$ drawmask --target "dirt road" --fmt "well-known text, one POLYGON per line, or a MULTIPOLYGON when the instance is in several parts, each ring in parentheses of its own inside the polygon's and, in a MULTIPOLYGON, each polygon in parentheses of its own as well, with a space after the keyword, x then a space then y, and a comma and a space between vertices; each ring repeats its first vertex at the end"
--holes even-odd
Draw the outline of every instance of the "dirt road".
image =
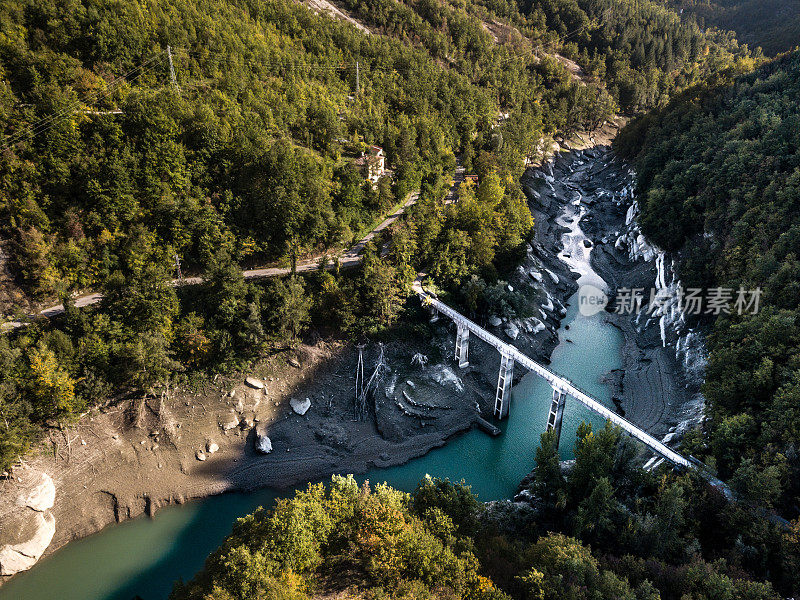
MULTIPOLYGON (((399 209, 386 217, 383 221, 349 249, 338 255, 340 268, 348 268, 359 264, 362 260, 361 253, 366 245, 403 215, 409 207, 416 203, 419 193, 413 192, 399 209)), ((245 279, 254 279, 284 276, 291 272, 290 267, 268 267, 242 271, 245 279)), ((98 303, 102 298, 101 293, 92 293, 75 298, 75 306, 80 308, 98 303)), ((298 273, 318 269, 323 255, 298 262, 296 269, 298 273)), ((34 315, 30 315, 30 319, 38 317, 45 317, 49 318, 65 313, 63 303, 43 309, 34 315)), ((176 286, 187 285, 197 285, 203 282, 202 277, 189 277, 181 279, 173 279, 172 284, 176 286)), ((0 332, 4 333, 28 324, 28 321, 18 320, 0 325, 0 332)), ((329 268, 333 268, 332 263, 329 268)))

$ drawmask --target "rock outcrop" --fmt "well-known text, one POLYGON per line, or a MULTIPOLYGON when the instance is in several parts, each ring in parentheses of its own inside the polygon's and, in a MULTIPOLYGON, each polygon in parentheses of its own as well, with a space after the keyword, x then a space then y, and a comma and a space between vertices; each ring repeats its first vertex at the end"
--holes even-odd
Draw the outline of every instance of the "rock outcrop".
POLYGON ((15 502, 0 507, 0 575, 9 576, 28 569, 36 563, 50 544, 55 533, 55 519, 49 510, 54 506, 56 491, 55 486, 51 477, 45 473, 37 471, 23 471, 12 484, 18 488, 15 502))

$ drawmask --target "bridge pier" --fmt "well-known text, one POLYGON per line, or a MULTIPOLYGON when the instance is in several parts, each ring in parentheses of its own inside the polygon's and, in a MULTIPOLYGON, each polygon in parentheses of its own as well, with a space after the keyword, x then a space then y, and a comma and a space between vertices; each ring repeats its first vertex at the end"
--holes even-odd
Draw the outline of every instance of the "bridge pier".
POLYGON ((567 394, 564 392, 554 387, 552 400, 547 423, 547 431, 555 431, 555 445, 557 449, 559 445, 564 411, 566 403, 567 394))
POLYGON ((457 361, 460 368, 466 368, 469 364, 468 356, 469 340, 469 329, 463 324, 459 323, 457 326, 457 334, 455 348, 455 360, 457 361))
POLYGON ((502 352, 494 410, 494 416, 499 419, 505 418, 508 414, 511 400, 510 393, 512 384, 514 363, 514 358, 509 354, 502 352))
POLYGON ((437 322, 439 318, 439 311, 432 305, 431 304, 429 308, 431 316, 429 322, 432 323, 437 322))

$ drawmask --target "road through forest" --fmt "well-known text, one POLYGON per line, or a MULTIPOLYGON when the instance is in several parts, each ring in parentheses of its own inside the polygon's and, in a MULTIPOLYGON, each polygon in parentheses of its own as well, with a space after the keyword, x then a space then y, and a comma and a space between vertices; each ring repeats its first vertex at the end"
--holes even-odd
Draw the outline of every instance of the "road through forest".
MULTIPOLYGON (((347 250, 334 257, 338 259, 340 268, 348 268, 359 264, 363 259, 361 253, 366 245, 401 217, 417 200, 420 195, 416 192, 412 192, 398 210, 390 214, 360 240, 347 250)), ((268 267, 242 271, 244 278, 248 280, 253 279, 277 277, 288 275, 291 271, 291 267, 268 267)), ((321 262, 325 255, 320 255, 297 262, 296 272, 308 272, 319 268, 321 262)), ((96 292, 78 296, 75 300, 75 306, 79 308, 84 307, 98 303, 103 298, 100 293, 96 292)), ((29 320, 39 317, 51 318, 64 313, 65 309, 62 303, 44 309, 33 315, 29 315, 29 320)), ((197 285, 203 282, 202 277, 196 276, 172 280, 172 284, 176 286, 187 285, 197 285)), ((17 320, 0 325, 2 333, 27 325, 28 320, 17 320)), ((458 185, 455 181, 450 193, 453 194, 458 185)), ((333 269, 333 262, 328 266, 333 269)))

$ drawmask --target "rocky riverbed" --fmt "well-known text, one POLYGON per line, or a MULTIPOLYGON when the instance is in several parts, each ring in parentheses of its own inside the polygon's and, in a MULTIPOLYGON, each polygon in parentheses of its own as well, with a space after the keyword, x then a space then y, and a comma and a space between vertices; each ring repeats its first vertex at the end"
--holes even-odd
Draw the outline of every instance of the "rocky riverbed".
MULTIPOLYGON (((705 355, 702 334, 687 327, 677 300, 680 283, 675 272, 674 259, 649 243, 641 233, 637 224, 638 206, 634 193, 635 175, 629 166, 617 159, 607 143, 563 151, 540 169, 529 171, 526 181, 527 193, 546 225, 536 238, 547 240, 549 254, 555 254, 580 277, 579 284, 596 286, 608 295, 608 306, 599 315, 623 333, 622 367, 606 375, 617 411, 655 437, 674 445, 684 433, 702 418, 704 403, 700 390, 704 375, 705 355), (640 310, 630 311, 624 306, 624 293, 634 289, 642 290, 643 302, 640 310), (661 299, 654 302, 651 295, 661 299)), ((561 333, 568 342, 569 331, 561 333)))

